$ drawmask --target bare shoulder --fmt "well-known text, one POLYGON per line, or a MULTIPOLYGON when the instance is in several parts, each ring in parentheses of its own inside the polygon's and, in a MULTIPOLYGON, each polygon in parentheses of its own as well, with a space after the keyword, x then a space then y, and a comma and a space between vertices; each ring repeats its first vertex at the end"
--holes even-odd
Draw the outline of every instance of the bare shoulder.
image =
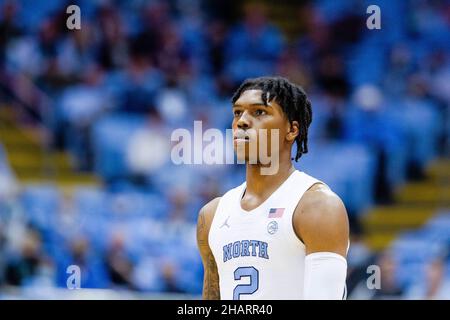
POLYGON ((220 200, 220 198, 215 198, 204 206, 199 212, 197 224, 197 242, 204 268, 203 297, 205 299, 212 300, 216 300, 220 299, 220 294, 219 277, 216 263, 208 242, 208 238, 210 227, 220 200))
POLYGON ((293 221, 295 231, 298 237, 305 243, 308 253, 325 251, 330 252, 334 252, 346 256, 349 236, 349 225, 347 212, 343 201, 330 188, 321 183, 313 185, 310 189, 306 191, 299 203, 295 211, 293 221))
POLYGON ((345 207, 342 201, 339 196, 335 193, 327 186, 321 183, 317 183, 305 192, 301 200, 297 209, 300 209, 308 214, 308 212, 321 212, 328 215, 347 215, 345 207))
POLYGON ((200 209, 197 222, 197 240, 200 250, 202 246, 208 245, 208 236, 210 227, 216 211, 218 205, 221 198, 217 197, 209 202, 200 209))
POLYGON ((214 216, 216 210, 218 205, 221 198, 222 197, 216 197, 203 206, 200 211, 200 214, 210 215, 214 216))
POLYGON ((198 222, 202 222, 201 219, 206 225, 210 225, 213 219, 221 197, 217 197, 209 202, 203 206, 199 212, 198 222))

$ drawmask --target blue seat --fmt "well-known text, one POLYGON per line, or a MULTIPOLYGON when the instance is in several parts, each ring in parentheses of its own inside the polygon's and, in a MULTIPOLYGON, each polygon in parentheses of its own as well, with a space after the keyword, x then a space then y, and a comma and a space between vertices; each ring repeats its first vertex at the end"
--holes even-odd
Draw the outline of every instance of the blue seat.
POLYGON ((111 114, 99 120, 94 126, 92 136, 94 151, 94 166, 97 173, 108 179, 125 176, 129 173, 126 162, 126 148, 133 134, 144 125, 145 119, 143 116, 127 114, 111 114))
POLYGON ((21 194, 20 198, 24 213, 31 223, 35 225, 44 231, 50 230, 55 223, 55 218, 57 213, 60 208, 60 194, 57 188, 53 185, 49 184, 48 185, 40 184, 38 185, 32 185, 26 186, 21 194))
POLYGON ((343 200, 349 210, 353 212, 363 212, 367 207, 373 203, 373 184, 375 165, 375 160, 368 149, 364 146, 360 144, 350 143, 311 143, 310 148, 311 152, 302 156, 298 163, 294 164, 296 168, 321 180, 332 188, 343 200))

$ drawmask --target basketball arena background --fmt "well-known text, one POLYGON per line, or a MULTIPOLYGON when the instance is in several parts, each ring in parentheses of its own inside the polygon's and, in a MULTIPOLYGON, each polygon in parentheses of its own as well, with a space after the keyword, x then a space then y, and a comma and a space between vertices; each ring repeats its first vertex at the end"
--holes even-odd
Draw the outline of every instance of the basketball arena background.
POLYGON ((351 221, 351 247, 348 258, 348 299, 450 299, 450 5, 447 1, 393 0, 243 1, 174 0, 170 1, 119 0, 114 1, 0 1, 0 299, 68 299, 201 298, 203 270, 195 239, 196 216, 203 204, 244 180, 244 165, 176 165, 170 160, 171 134, 175 128, 193 128, 194 120, 201 120, 204 128, 231 128, 231 94, 243 79, 263 75, 282 75, 303 86, 312 100, 313 118, 309 151, 295 166, 325 181, 345 202, 351 221), (80 29, 68 29, 69 5, 77 5, 81 14, 80 29), (380 10, 380 28, 368 28, 368 6, 377 5, 380 10), (72 290, 70 277, 78 272, 80 290, 72 290))

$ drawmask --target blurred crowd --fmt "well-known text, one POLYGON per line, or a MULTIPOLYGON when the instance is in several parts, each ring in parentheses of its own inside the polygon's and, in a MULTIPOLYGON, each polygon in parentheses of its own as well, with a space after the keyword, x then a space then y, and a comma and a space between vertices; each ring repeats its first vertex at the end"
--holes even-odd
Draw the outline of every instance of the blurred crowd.
MULTIPOLYGON (((358 241, 358 218, 374 203, 392 203, 394 190, 407 180, 423 178, 423 169, 435 157, 448 155, 450 132, 450 6, 444 1, 374 1, 381 7, 381 30, 366 29, 366 7, 374 2, 352 0, 341 2, 330 0, 307 1, 295 5, 295 23, 299 32, 293 38, 270 19, 271 2, 245 2, 188 0, 152 1, 85 1, 55 2, 1 1, 0 20, 0 86, 3 100, 16 102, 50 133, 48 144, 54 150, 69 150, 78 171, 94 172, 102 178, 103 188, 79 189, 72 197, 65 196, 53 185, 29 186, 15 197, 0 197, 0 285, 66 287, 66 267, 72 264, 82 266, 82 287, 127 289, 149 292, 201 293, 202 267, 195 246, 195 216, 203 204, 244 180, 244 166, 176 166, 170 160, 170 133, 177 128, 192 129, 194 120, 201 120, 204 128, 229 129, 231 121, 230 96, 243 79, 264 75, 282 75, 303 86, 311 99, 313 108, 310 151, 296 164, 297 168, 324 180, 344 199, 355 231, 355 245, 349 262, 352 271, 376 258, 388 269, 392 263, 388 252, 377 258, 358 241), (81 30, 68 30, 66 7, 75 3, 81 8, 81 30)), ((427 275, 433 280, 443 273, 443 259, 431 262, 427 275)), ((349 287, 356 297, 363 296, 356 281, 349 287)), ((393 286, 391 296, 407 296, 402 290, 393 286)), ((7 174, 7 159, 2 154, 2 173, 7 174)), ((406 281, 409 296, 415 286, 406 281)))

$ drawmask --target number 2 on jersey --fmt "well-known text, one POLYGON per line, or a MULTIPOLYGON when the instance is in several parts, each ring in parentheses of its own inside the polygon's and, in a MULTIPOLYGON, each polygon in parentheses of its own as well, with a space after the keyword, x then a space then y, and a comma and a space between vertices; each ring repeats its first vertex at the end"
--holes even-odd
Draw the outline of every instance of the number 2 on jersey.
POLYGON ((238 267, 234 272, 234 280, 240 280, 244 277, 249 277, 249 284, 241 284, 236 286, 233 291, 233 300, 240 300, 240 294, 253 294, 258 290, 259 286, 259 273, 257 269, 253 267, 238 267))

